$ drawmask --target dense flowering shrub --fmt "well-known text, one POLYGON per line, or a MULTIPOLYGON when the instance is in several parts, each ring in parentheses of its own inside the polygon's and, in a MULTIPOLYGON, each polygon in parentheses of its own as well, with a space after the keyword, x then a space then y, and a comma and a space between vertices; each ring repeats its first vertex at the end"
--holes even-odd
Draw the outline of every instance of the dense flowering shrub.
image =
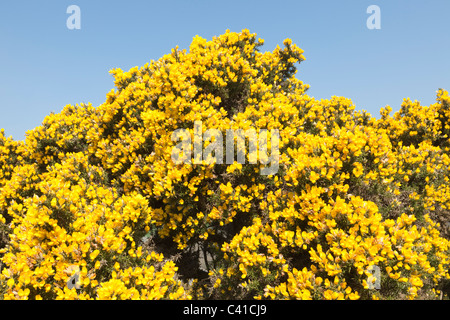
POLYGON ((0 134, 0 298, 7 299, 313 299, 436 299, 445 291, 449 279, 450 145, 450 97, 447 91, 439 89, 436 103, 427 107, 406 98, 399 111, 392 116, 390 107, 382 108, 379 121, 364 111, 356 111, 352 101, 341 96, 321 101, 307 95, 308 85, 295 78, 296 64, 304 60, 303 51, 288 39, 270 53, 258 51, 264 42, 246 29, 240 33, 228 32, 209 41, 195 36, 188 51, 176 48, 160 59, 124 72, 119 69, 112 70, 116 88, 107 94, 105 103, 97 107, 86 105, 66 106, 61 113, 48 115, 40 126, 28 132, 25 142, 15 141, 0 134), (176 129, 186 129, 194 138, 196 121, 201 121, 203 130, 216 129, 225 135, 228 129, 279 130, 279 167, 275 174, 261 174, 262 163, 251 163, 247 153, 245 163, 174 162, 172 156, 175 145, 172 134, 176 129))

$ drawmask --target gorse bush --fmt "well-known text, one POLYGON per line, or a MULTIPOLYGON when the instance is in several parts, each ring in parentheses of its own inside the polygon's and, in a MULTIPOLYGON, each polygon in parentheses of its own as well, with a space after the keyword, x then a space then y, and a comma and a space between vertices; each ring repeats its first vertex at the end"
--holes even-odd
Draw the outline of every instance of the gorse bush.
POLYGON ((288 39, 271 52, 260 52, 263 41, 247 30, 238 33, 228 32, 209 41, 195 36, 188 51, 176 48, 160 59, 124 72, 119 69, 112 70, 116 88, 107 94, 105 103, 97 107, 86 105, 66 106, 61 113, 48 115, 40 126, 28 132, 25 141, 15 141, 0 134, 0 298, 7 299, 420 299, 439 299, 448 287, 450 254, 448 225, 450 208, 450 97, 447 91, 439 89, 436 103, 427 107, 406 98, 399 111, 392 115, 389 107, 382 109, 378 120, 365 111, 356 111, 350 99, 338 97, 320 101, 306 94, 308 86, 296 78, 296 64, 304 60, 303 51, 288 39), (171 134, 178 129, 185 129, 194 137, 194 121, 201 121, 203 130, 216 129, 224 134, 229 129, 279 130, 279 167, 275 174, 261 175, 262 163, 250 163, 247 153, 245 163, 173 163, 172 154, 175 144, 171 134))

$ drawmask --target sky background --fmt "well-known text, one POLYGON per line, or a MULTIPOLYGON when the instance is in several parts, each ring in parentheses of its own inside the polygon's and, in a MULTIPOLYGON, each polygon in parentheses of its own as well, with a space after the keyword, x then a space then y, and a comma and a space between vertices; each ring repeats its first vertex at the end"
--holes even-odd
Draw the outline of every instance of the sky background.
POLYGON ((227 29, 238 32, 245 28, 266 41, 261 51, 271 51, 286 38, 291 38, 304 52, 306 60, 299 65, 296 77, 311 85, 308 94, 320 99, 327 99, 334 95, 351 98, 358 110, 366 110, 378 118, 380 108, 389 105, 397 112, 404 98, 409 97, 425 105, 434 104, 438 88, 450 89, 450 0, 347 0, 283 1, 247 0, 121 1, 46 0, 34 1, 15 0, 0 2, 0 128, 5 128, 5 134, 17 140, 23 140, 26 132, 41 124, 44 117, 53 112, 60 112, 65 105, 90 102, 96 107, 105 101, 106 94, 114 87, 113 78, 109 71, 113 68, 129 69, 158 59, 177 45, 182 49, 188 49, 193 37, 198 35, 208 40, 223 33, 227 29), (73 4, 79 6, 81 11, 81 30, 69 30, 65 24, 70 15, 66 13, 67 7, 73 4), (370 15, 366 11, 369 5, 378 5, 381 10, 381 30, 369 30, 365 23, 370 15))

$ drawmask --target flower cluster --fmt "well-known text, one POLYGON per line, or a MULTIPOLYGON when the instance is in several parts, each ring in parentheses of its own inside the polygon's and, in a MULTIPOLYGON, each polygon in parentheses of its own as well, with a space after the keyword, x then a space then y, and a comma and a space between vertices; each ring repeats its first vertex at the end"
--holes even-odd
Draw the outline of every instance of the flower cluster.
MULTIPOLYGON (((60 113, 47 116, 41 126, 29 131, 23 143, 0 135, 0 298, 9 299, 308 299, 433 299, 444 293, 449 278, 450 250, 449 216, 450 208, 450 97, 447 91, 439 89, 436 103, 427 107, 406 98, 398 112, 391 116, 391 107, 382 108, 380 120, 363 111, 356 111, 351 99, 340 97, 320 101, 307 95, 308 85, 295 78, 297 63, 304 61, 303 51, 288 38, 271 52, 260 52, 263 41, 247 30, 237 33, 228 31, 208 41, 196 35, 188 50, 175 49, 160 59, 126 71, 112 69, 116 88, 110 91, 102 105, 67 105, 60 113), (279 130, 279 170, 275 174, 261 175, 262 163, 254 163, 246 151, 244 163, 211 163, 204 158, 175 164, 171 155, 177 143, 171 133, 182 128, 193 137, 214 128, 225 136, 228 129, 279 130), (195 121, 202 121, 202 132, 195 132, 195 121)), ((202 151, 210 141, 202 139, 202 151)))

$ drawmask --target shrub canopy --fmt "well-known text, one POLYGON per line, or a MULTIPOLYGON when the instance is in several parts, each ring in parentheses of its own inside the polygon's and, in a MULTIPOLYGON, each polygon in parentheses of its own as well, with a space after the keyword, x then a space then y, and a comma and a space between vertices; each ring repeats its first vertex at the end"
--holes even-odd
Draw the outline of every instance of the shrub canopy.
POLYGON ((25 141, 15 141, 0 134, 0 298, 9 299, 319 299, 434 299, 443 291, 449 278, 450 146, 450 97, 447 91, 438 90, 436 103, 426 107, 405 98, 399 112, 392 115, 390 107, 382 108, 380 120, 363 111, 356 111, 352 101, 341 96, 321 101, 307 95, 308 86, 295 77, 297 64, 304 60, 303 51, 288 39, 271 52, 260 52, 263 41, 247 30, 237 33, 228 32, 209 41, 196 36, 188 50, 175 49, 160 59, 127 71, 114 68, 115 86, 101 106, 68 105, 58 114, 49 114, 40 126, 28 132, 25 141), (184 128, 194 137, 194 121, 202 121, 203 130, 218 129, 225 137, 227 129, 279 130, 279 169, 275 174, 261 175, 262 163, 245 163, 174 163, 171 156, 177 142, 172 140, 172 132, 184 128))

